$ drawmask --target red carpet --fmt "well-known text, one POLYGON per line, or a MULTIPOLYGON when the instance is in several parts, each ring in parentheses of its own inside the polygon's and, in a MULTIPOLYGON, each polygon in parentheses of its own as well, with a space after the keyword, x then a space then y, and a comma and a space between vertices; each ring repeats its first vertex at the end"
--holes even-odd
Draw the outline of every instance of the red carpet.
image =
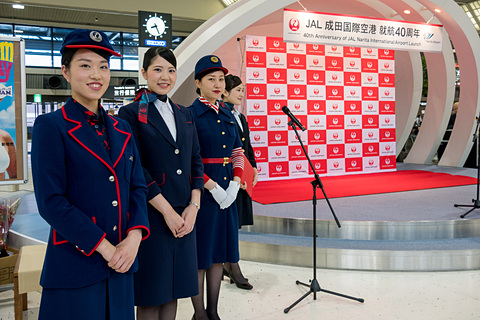
MULTIPOLYGON (((466 185, 476 184, 477 179, 470 177, 458 175, 452 175, 444 173, 437 173, 420 170, 403 170, 401 171, 351 175, 321 177, 321 181, 323 185, 328 198, 333 198, 374 194, 396 192, 466 185)), ((314 178, 303 178, 292 180, 262 181, 257 183, 253 190, 253 200, 262 204, 289 202, 311 200, 313 192, 311 182, 314 178)), ((317 195, 318 199, 324 199, 322 189, 317 189, 317 195)))

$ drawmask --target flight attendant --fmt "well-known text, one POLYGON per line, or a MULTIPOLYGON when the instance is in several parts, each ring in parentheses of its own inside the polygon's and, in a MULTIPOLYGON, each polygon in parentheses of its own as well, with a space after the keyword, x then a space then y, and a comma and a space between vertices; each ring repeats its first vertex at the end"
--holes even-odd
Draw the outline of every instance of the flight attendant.
MULTIPOLYGON (((250 132, 246 118, 242 113, 237 110, 235 106, 240 106, 244 97, 244 93, 245 89, 241 79, 237 76, 229 74, 225 78, 225 91, 223 95, 223 101, 226 107, 230 109, 236 120, 236 126, 243 145, 242 147, 244 154, 254 169, 254 176, 253 187, 256 183, 258 178, 258 172, 256 168, 256 163, 253 148, 250 142, 250 132)), ((253 225, 253 212, 252 199, 246 190, 247 186, 245 183, 241 185, 235 202, 237 207, 239 222, 239 229, 244 225, 253 225)), ((230 282, 235 284, 239 289, 251 290, 253 287, 243 275, 238 263, 226 263, 224 266, 224 275, 230 278, 230 282)))
POLYGON ((191 299, 195 308, 194 320, 216 320, 220 319, 217 310, 223 267, 225 262, 237 263, 239 258, 238 247, 238 219, 236 207, 234 203, 240 184, 243 168, 242 144, 237 131, 233 114, 219 100, 225 89, 225 75, 228 71, 223 67, 219 58, 213 55, 209 55, 200 59, 195 66, 195 82, 199 96, 190 107, 194 119, 200 143, 201 154, 204 165, 204 187, 209 191, 202 194, 202 206, 197 215, 197 245, 199 294, 191 299), (207 307, 204 309, 204 282, 205 274, 207 281, 207 307))
POLYGON ((31 159, 34 188, 39 213, 51 226, 45 259, 40 282, 43 288, 39 314, 39 320, 77 320, 134 319, 133 274, 138 268, 136 257, 140 242, 149 235, 146 201, 147 190, 137 149, 129 126, 125 121, 109 116, 98 102, 110 83, 109 59, 111 55, 120 56, 113 49, 106 35, 101 31, 77 29, 66 35, 60 51, 62 55, 62 73, 71 86, 72 96, 60 110, 37 117, 33 130, 31 159))
POLYGON ((147 197, 151 235, 142 245, 139 250, 139 269, 135 276, 135 303, 137 307, 137 320, 176 319, 177 299, 198 295, 197 262, 195 224, 204 182, 203 177, 203 167, 196 129, 190 110, 176 104, 166 96, 176 83, 176 58, 171 50, 159 47, 153 47, 146 51, 143 61, 142 76, 147 80, 148 88, 141 91, 133 103, 119 109, 119 116, 129 122, 139 150, 145 178, 149 189, 147 197))

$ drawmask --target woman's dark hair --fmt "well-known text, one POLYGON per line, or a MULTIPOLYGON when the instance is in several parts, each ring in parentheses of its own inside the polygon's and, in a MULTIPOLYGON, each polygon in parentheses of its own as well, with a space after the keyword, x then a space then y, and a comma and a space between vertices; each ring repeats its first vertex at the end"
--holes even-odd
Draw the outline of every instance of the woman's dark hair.
POLYGON ((168 62, 173 65, 176 70, 177 64, 176 58, 173 52, 169 49, 162 47, 151 47, 146 51, 144 55, 143 66, 142 66, 145 71, 147 71, 148 67, 152 64, 153 60, 158 56, 162 57, 163 58, 168 62))
POLYGON ((242 84, 242 80, 237 76, 229 74, 230 75, 225 76, 225 89, 228 93, 229 92, 234 88, 242 84))
MULTIPOLYGON (((77 50, 82 49, 80 48, 66 48, 62 56, 61 63, 61 64, 66 66, 68 69, 69 67, 72 59, 77 50)), ((108 51, 96 49, 87 49, 92 51, 101 56, 109 62, 111 55, 108 51)))
MULTIPOLYGON (((214 68, 212 69, 208 69, 204 71, 199 73, 195 78, 195 80, 197 80, 201 81, 203 77, 204 77, 209 74, 216 71, 220 71, 224 72, 224 70, 219 68, 218 69, 214 68)), ((199 96, 201 93, 200 89, 198 88, 197 87, 196 92, 199 96)))

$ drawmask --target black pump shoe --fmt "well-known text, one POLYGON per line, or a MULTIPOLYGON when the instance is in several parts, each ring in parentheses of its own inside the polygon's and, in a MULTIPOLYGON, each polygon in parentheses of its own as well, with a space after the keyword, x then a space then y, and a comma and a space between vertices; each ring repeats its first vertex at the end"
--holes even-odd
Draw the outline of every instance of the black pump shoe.
POLYGON ((231 284, 235 283, 235 284, 238 288, 246 290, 250 290, 254 288, 253 287, 248 281, 248 279, 244 279, 246 280, 246 283, 240 283, 236 280, 234 276, 224 269, 223 268, 224 275, 228 276, 230 278, 230 282, 231 284))

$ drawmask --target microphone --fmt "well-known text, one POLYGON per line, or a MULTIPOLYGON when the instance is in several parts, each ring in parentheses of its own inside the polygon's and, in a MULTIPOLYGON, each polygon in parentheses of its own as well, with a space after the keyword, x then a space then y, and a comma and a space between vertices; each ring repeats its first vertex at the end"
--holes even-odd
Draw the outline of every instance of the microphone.
POLYGON ((296 125, 303 131, 307 130, 306 129, 301 123, 291 112, 287 106, 283 106, 282 109, 283 112, 290 118, 292 122, 296 125))

